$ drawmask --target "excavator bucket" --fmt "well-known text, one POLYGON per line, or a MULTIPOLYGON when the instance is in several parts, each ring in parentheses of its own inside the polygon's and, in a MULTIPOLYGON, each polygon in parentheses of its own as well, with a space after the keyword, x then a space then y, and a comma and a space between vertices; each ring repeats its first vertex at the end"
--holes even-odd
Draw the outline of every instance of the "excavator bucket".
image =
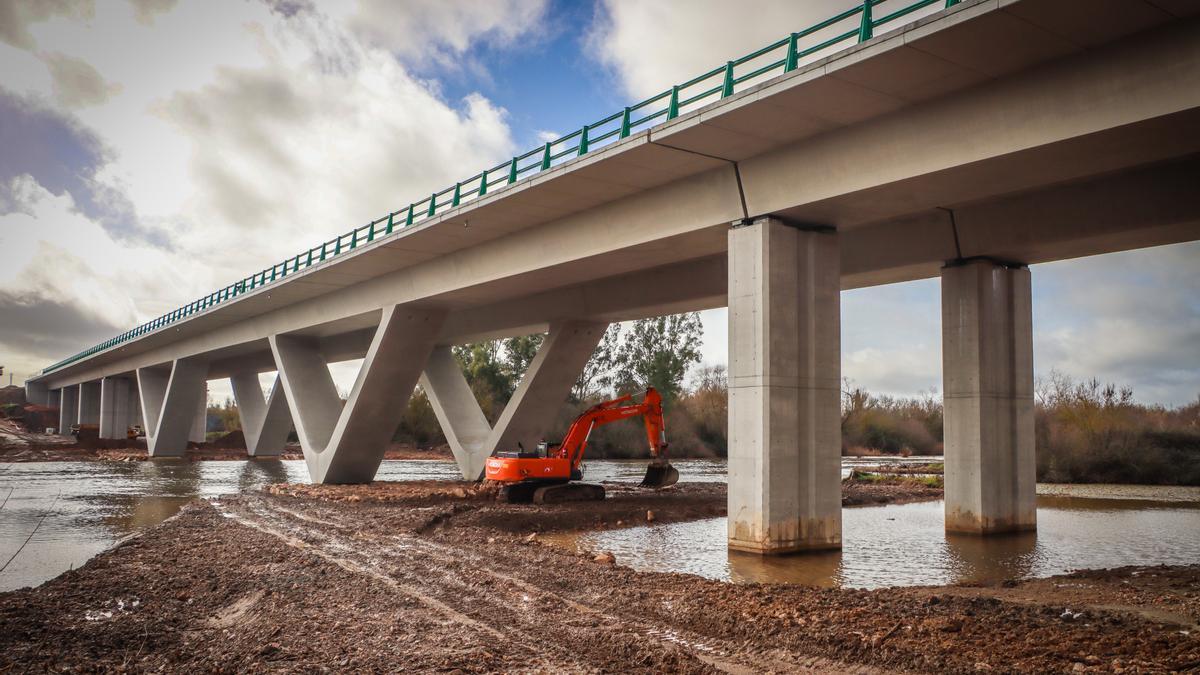
POLYGON ((673 485, 679 480, 679 472, 668 462, 653 463, 649 466, 642 482, 641 486, 646 487, 661 488, 673 485))

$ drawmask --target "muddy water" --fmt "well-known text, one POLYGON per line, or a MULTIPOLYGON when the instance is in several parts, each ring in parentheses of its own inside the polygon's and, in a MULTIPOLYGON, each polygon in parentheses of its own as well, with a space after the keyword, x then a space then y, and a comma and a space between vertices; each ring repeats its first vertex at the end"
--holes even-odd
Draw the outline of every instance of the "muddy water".
MULTIPOLYGON (((1200 489, 1066 486, 1040 501, 1041 530, 1035 535, 1009 540, 948 540, 941 531, 941 503, 845 510, 846 548, 841 554, 764 561, 752 556, 731 557, 726 553, 724 519, 585 535, 578 543, 588 548, 614 550, 623 563, 646 569, 670 569, 726 579, 868 586, 1049 574, 1067 567, 1096 567, 1116 564, 1191 562, 1200 559, 1200 489), (1125 499, 1097 501, 1096 497, 1115 494, 1125 499)), ((0 574, 0 591, 37 584, 85 562, 123 538, 163 521, 192 498, 237 493, 271 483, 307 481, 303 460, 180 462, 159 460, 151 462, 67 462, 0 464, 0 567, 20 551, 0 574)), ((455 479, 460 476, 450 461, 384 461, 379 480, 455 479)), ((638 481, 644 472, 644 462, 592 461, 585 470, 588 481, 638 481)), ((680 463, 682 481, 724 482, 724 461, 693 460, 680 463)), ((872 461, 847 458, 843 474, 854 464, 872 461)))
POLYGON ((1038 532, 996 537, 947 536, 943 528, 943 501, 843 509, 843 549, 839 552, 770 558, 730 552, 725 547, 726 518, 554 537, 554 543, 591 551, 612 551, 620 563, 642 570, 686 572, 722 580, 871 588, 887 586, 945 584, 1048 576, 1078 569, 1153 564, 1194 564, 1200 560, 1200 488, 1163 488, 1136 486, 1038 486, 1052 494, 1038 495, 1038 532), (1129 491, 1139 495, 1136 499, 1123 498, 1129 491))

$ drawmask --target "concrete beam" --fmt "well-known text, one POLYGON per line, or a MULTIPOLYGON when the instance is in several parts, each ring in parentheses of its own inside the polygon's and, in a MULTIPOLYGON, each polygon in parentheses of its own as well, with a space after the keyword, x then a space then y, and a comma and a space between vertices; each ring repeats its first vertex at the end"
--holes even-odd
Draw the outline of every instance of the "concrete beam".
POLYGON ((276 376, 270 395, 264 399, 257 372, 235 374, 230 379, 239 414, 249 456, 276 456, 282 453, 286 443, 288 434, 294 428, 280 376, 276 376))
POLYGON ((181 456, 185 453, 188 440, 195 422, 198 406, 204 401, 208 363, 197 359, 180 359, 173 362, 169 368, 156 367, 140 368, 136 371, 139 393, 144 417, 148 452, 151 457, 170 456, 181 456))
POLYGON ((1036 529, 1031 285, 1029 268, 1010 268, 984 260, 944 268, 942 275, 942 303, 945 465, 945 523, 947 531, 982 534, 1036 529))
POLYGON ((428 398, 465 480, 477 480, 482 477, 486 458, 490 455, 493 449, 487 445, 492 430, 464 376, 450 346, 439 346, 433 350, 419 381, 428 398))
POLYGON ((841 547, 840 305, 838 235, 831 232, 803 231, 769 217, 729 231, 729 369, 728 544, 731 549, 768 554, 841 547))
POLYGON ((390 305, 383 309, 381 319, 349 398, 343 405, 315 339, 289 335, 272 335, 270 342, 286 397, 306 459, 311 479, 318 483, 364 483, 372 480, 383 457, 386 446, 399 423, 405 406, 429 357, 445 315, 444 310, 418 309, 390 305))
POLYGON ((60 403, 59 408, 60 414, 58 431, 59 435, 66 436, 70 435, 71 426, 78 423, 79 403, 79 395, 80 385, 71 385, 60 388, 60 403))

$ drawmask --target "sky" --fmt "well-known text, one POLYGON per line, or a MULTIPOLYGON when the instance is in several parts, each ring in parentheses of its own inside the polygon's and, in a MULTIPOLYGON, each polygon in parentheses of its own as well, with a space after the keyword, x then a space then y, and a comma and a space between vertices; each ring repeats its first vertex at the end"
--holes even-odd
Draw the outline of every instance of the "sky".
MULTIPOLYGON (((458 180, 824 18, 849 6, 848 1, 671 0, 437 0, 316 2, 311 0, 0 0, 0 361, 17 383, 43 367, 458 180)), ((1176 405, 1196 400, 1200 385, 1200 242, 1033 266, 1035 369, 1131 385, 1142 402, 1176 405)), ((842 293, 843 375, 871 392, 905 396, 941 389, 939 281, 929 280, 842 293)), ((706 364, 726 362, 725 310, 704 311, 706 364)), ((332 368, 343 389, 349 389, 356 363, 332 368)), ((218 401, 229 394, 228 382, 211 381, 209 394, 218 401)))

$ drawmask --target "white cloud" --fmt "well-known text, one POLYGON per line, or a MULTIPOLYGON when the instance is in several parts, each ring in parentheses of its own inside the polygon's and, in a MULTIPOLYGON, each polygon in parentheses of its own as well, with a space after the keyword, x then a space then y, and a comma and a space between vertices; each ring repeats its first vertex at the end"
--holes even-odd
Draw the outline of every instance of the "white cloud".
POLYGON ((361 0, 349 21, 353 30, 373 44, 392 51, 408 63, 455 68, 474 61, 470 54, 470 48, 481 43, 489 43, 501 47, 512 47, 522 40, 537 39, 549 0, 493 0, 470 2, 448 2, 444 0, 407 0, 403 2, 388 0, 361 0))
POLYGON ((642 99, 685 81, 728 60, 740 57, 787 35, 834 16, 853 4, 844 0, 810 0, 803 2, 779 2, 771 0, 744 0, 737 2, 722 0, 691 0, 687 2, 658 2, 647 0, 601 0, 598 4, 598 18, 587 39, 590 55, 611 69, 619 82, 631 98, 642 99))
MULTIPOLYGON (((3 87, 40 114, 69 120, 46 133, 62 134, 58 127, 83 129, 105 149, 85 179, 49 190, 31 177, 0 186, 3 285, 29 303, 28 288, 12 286, 48 270, 76 285, 36 296, 47 302, 69 296, 76 309, 104 307, 102 325, 113 332, 160 313, 436 190, 515 151, 505 111, 478 93, 447 103, 435 83, 414 77, 392 53, 348 27, 352 8, 334 6, 327 13, 293 2, 289 13, 259 3, 235 3, 215 11, 201 3, 151 3, 116 3, 25 14, 0 46, 0 70, 6 73, 3 87), (101 202, 127 202, 139 237, 117 240, 79 207, 101 202)), ((481 32, 500 44, 535 30, 543 3, 513 3, 521 27, 507 25, 491 3, 477 12, 479 20, 453 28, 427 28, 406 36, 406 49, 461 50, 481 32)), ((412 10, 415 28, 446 13, 439 2, 398 6, 388 11, 412 10)), ((83 348, 106 336, 85 332, 71 349, 83 348)), ((35 165, 48 159, 31 155, 15 160, 35 165)), ((33 362, 44 354, 7 356, 33 362)))

